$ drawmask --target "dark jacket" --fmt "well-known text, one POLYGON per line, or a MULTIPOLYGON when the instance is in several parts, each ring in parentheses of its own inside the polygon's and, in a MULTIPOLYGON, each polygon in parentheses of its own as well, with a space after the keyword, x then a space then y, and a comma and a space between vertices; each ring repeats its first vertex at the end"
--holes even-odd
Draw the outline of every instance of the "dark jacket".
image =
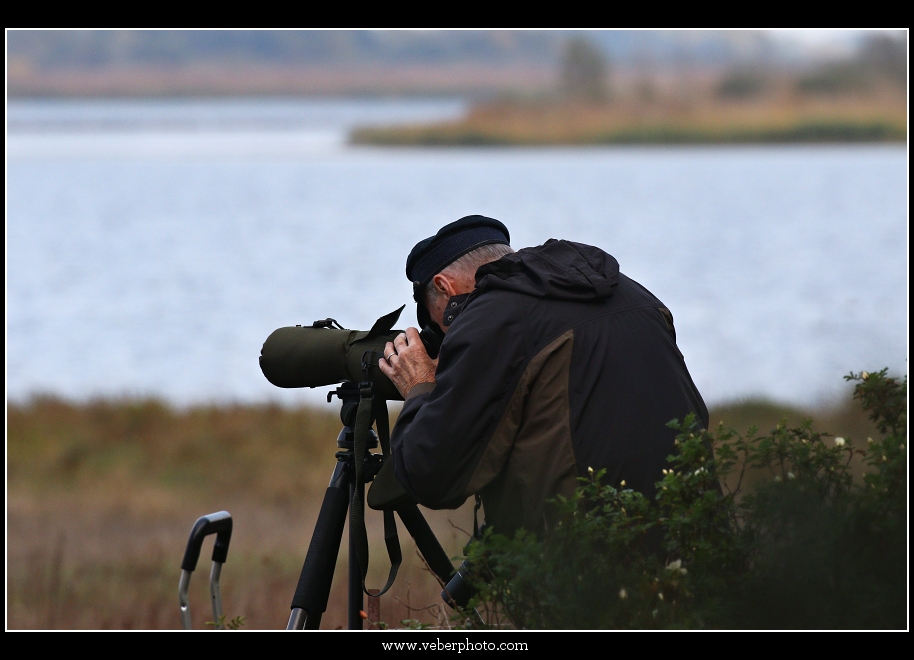
POLYGON ((474 493, 482 493, 486 521, 507 535, 522 526, 539 534, 548 523, 547 501, 557 495, 570 496, 589 467, 607 470, 606 482, 617 486, 622 482, 652 498, 676 435, 666 424, 693 411, 702 425, 708 424, 708 412, 676 345, 671 313, 648 290, 619 272, 618 261, 598 248, 554 239, 542 246, 521 250, 478 269, 475 289, 465 300, 441 347, 435 384, 418 384, 409 394, 391 436, 396 478, 419 503, 432 508, 456 508, 474 493))

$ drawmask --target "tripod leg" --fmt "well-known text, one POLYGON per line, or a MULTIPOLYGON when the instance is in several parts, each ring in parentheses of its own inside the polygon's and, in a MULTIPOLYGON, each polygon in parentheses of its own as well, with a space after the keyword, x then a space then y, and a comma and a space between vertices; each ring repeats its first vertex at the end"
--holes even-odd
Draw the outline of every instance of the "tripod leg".
POLYGON ((320 512, 292 602, 292 612, 287 629, 318 629, 322 615, 326 611, 333 575, 339 552, 349 501, 351 473, 341 460, 336 466, 323 500, 320 512))
POLYGON ((416 504, 407 504, 395 509, 408 531, 415 541, 419 550, 431 569, 443 583, 447 584, 455 572, 454 568, 447 554, 443 549, 416 504))
MULTIPOLYGON (((349 583, 348 604, 348 630, 363 630, 363 621, 361 617, 361 613, 364 604, 362 586, 362 578, 357 556, 351 523, 350 526, 348 572, 349 583)), ((350 485, 350 496, 355 496, 356 485, 353 481, 350 485)))

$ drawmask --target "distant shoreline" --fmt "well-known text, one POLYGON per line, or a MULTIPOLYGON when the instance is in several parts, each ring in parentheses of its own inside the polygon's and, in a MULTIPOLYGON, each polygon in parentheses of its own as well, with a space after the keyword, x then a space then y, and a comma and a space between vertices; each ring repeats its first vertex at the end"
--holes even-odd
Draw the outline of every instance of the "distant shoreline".
POLYGON ((338 97, 393 97, 458 96, 484 98, 506 93, 536 94, 545 92, 554 86, 554 70, 540 65, 483 66, 477 63, 457 63, 434 65, 406 65, 395 69, 378 65, 350 66, 273 66, 244 64, 236 66, 205 64, 181 67, 143 66, 89 69, 85 68, 43 70, 13 63, 7 72, 7 96, 9 100, 46 99, 151 99, 174 98, 271 97, 281 98, 333 96, 338 97))
POLYGON ((800 124, 784 129, 757 130, 739 127, 722 134, 709 133, 695 130, 660 127, 594 134, 585 134, 572 139, 552 139, 535 136, 520 138, 511 136, 468 131, 436 130, 432 128, 356 129, 350 136, 350 144, 393 147, 504 146, 584 146, 617 145, 623 146, 644 145, 737 145, 772 144, 903 143, 906 139, 906 132, 891 124, 879 122, 867 124, 843 123, 839 124, 819 123, 800 124))
POLYGON ((680 145, 864 143, 905 142, 907 135, 906 109, 858 103, 846 103, 739 105, 708 104, 685 109, 607 105, 594 106, 556 103, 491 103, 477 106, 461 120, 393 127, 363 127, 350 133, 350 144, 382 146, 566 146, 605 145, 680 145))

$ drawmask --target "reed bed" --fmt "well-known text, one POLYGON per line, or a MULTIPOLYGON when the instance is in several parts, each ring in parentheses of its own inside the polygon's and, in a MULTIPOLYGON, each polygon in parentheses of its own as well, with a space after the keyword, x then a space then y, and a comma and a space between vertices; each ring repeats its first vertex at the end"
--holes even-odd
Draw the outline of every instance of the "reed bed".
POLYGON ((609 103, 582 103, 555 101, 507 101, 479 104, 457 121, 390 127, 364 127, 351 132, 350 141, 355 144, 390 146, 503 146, 641 144, 743 144, 905 141, 907 121, 906 105, 903 99, 891 97, 832 99, 781 97, 755 102, 746 102, 679 98, 660 103, 625 100, 609 103))
MULTIPOLYGON (((45 396, 7 405, 8 502, 7 507, 7 628, 12 629, 170 629, 180 627, 177 588, 184 543, 197 516, 225 509, 233 514, 235 529, 222 580, 226 616, 246 616, 245 629, 282 629, 332 466, 340 423, 335 411, 267 405, 201 406, 180 410, 156 400, 110 400, 76 403, 45 396)), ((401 527, 404 563, 394 588, 381 598, 379 621, 396 628, 411 620, 434 626, 448 626, 448 611, 441 605, 439 584, 424 565, 406 531, 401 527)), ((875 433, 859 407, 851 404, 813 411, 751 400, 713 409, 712 422, 743 429, 754 423, 766 430, 785 417, 795 421, 811 416, 832 433, 862 439, 875 433)), ((446 551, 457 558, 472 529, 472 508, 470 503, 455 511, 423 511, 446 551)), ((191 611, 196 629, 211 619, 208 592, 209 542, 191 584, 191 611)), ((345 542, 323 627, 332 629, 346 627, 345 542)), ((368 586, 382 586, 387 569, 380 515, 369 511, 368 523, 373 552, 368 586)))

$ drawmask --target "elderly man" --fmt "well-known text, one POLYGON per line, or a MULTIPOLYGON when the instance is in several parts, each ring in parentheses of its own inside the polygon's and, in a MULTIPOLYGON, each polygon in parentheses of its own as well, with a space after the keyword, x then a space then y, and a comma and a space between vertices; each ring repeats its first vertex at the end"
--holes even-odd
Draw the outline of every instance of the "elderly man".
POLYGON ((676 345, 673 318, 668 309, 644 287, 620 273, 617 260, 598 248, 560 240, 513 252, 507 228, 497 220, 477 215, 464 217, 417 244, 407 259, 406 274, 413 283, 419 323, 444 334, 437 359, 430 358, 416 328, 410 328, 387 345, 380 367, 406 399, 390 440, 396 479, 417 502, 431 508, 456 508, 472 495, 481 493, 487 522, 506 535, 522 527, 540 535, 551 523, 547 501, 559 495, 570 496, 588 469, 606 468, 608 483, 637 489, 651 498, 673 444, 675 434, 665 424, 691 412, 706 427, 709 414, 676 345))

